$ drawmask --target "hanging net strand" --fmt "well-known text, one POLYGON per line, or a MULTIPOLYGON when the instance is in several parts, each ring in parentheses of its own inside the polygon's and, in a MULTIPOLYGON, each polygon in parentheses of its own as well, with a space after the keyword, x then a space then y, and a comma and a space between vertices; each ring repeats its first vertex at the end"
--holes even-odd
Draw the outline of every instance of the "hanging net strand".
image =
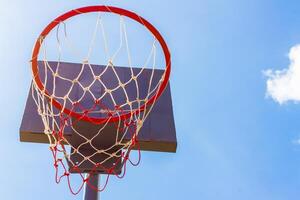
POLYGON ((141 154, 138 136, 145 120, 153 107, 154 103, 161 94, 168 81, 170 70, 169 52, 161 36, 151 24, 136 14, 115 7, 97 6, 74 10, 54 20, 43 32, 39 38, 34 49, 32 61, 33 73, 32 96, 37 107, 38 113, 42 120, 44 127, 44 133, 48 137, 55 168, 55 179, 58 184, 66 177, 71 194, 78 194, 85 184, 97 191, 103 191, 112 175, 121 178, 125 177, 127 162, 136 167, 140 162, 141 154), (87 12, 99 12, 86 54, 80 64, 72 65, 62 62, 64 47, 69 49, 73 56, 77 58, 81 58, 81 53, 76 49, 76 45, 70 40, 66 19, 87 12), (133 65, 129 38, 124 16, 132 18, 146 27, 152 33, 153 41, 149 48, 149 52, 143 63, 137 66, 133 65), (112 54, 104 23, 103 12, 117 13, 119 24, 119 44, 112 54), (55 31, 57 54, 56 62, 48 61, 48 47, 46 36, 52 29, 55 31), (102 66, 90 64, 90 58, 96 50, 96 41, 101 37, 105 60, 101 60, 102 66), (166 69, 160 70, 156 69, 157 51, 157 43, 161 44, 166 58, 166 69), (103 185, 96 187, 89 182, 90 176, 99 173, 99 170, 107 175, 103 185), (126 57, 127 68, 117 67, 116 62, 120 56, 126 57), (91 163, 89 174, 85 177, 81 167, 91 163), (134 162, 130 157, 130 153, 134 148, 138 151, 137 158, 134 162), (81 180, 81 184, 75 187, 72 185, 73 175, 81 180), (87 124, 91 127, 88 131, 83 128, 87 124), (122 50, 126 51, 125 55, 121 55, 122 50), (71 131, 71 136, 64 134, 71 131), (104 138, 111 138, 108 142, 104 138))

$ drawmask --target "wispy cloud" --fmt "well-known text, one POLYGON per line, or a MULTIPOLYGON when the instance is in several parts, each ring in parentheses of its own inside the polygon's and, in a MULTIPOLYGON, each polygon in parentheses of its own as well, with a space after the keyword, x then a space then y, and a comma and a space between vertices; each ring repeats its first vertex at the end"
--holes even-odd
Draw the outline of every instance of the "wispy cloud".
POLYGON ((280 70, 271 70, 271 69, 264 71, 264 74, 268 77, 267 84, 267 95, 271 97, 276 101, 281 104, 289 101, 300 102, 300 45, 296 45, 290 49, 289 56, 290 61, 290 65, 286 69, 280 70))
POLYGON ((299 139, 293 140, 292 143, 296 145, 300 145, 300 137, 299 139))

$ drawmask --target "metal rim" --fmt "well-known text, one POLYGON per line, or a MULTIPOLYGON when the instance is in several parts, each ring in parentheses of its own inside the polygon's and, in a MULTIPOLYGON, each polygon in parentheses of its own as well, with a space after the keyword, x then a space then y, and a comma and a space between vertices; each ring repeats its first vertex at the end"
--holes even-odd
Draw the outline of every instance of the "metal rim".
MULTIPOLYGON (((86 13, 97 12, 108 12, 117 14, 125 16, 141 24, 147 28, 154 36, 159 42, 161 46, 164 53, 165 61, 166 65, 164 78, 158 90, 157 94, 152 97, 135 111, 138 112, 145 109, 146 105, 149 105, 153 103, 160 97, 167 85, 169 80, 171 68, 171 63, 170 52, 167 45, 165 41, 157 29, 149 22, 140 16, 135 13, 121 8, 101 5, 102 6, 93 6, 83 7, 69 11, 62 15, 58 17, 46 26, 39 36, 34 46, 32 54, 32 58, 31 62, 32 64, 32 68, 33 78, 36 84, 40 91, 45 91, 46 94, 48 94, 39 76, 38 63, 38 57, 41 46, 44 40, 51 31, 60 23, 74 16, 86 13)), ((118 121, 121 119, 126 119, 130 117, 131 113, 124 114, 120 116, 112 117, 110 119, 106 118, 99 118, 89 117, 84 114, 80 114, 63 107, 59 102, 52 98, 51 102, 57 109, 61 110, 66 114, 81 120, 100 124, 109 121, 111 122, 118 121)))

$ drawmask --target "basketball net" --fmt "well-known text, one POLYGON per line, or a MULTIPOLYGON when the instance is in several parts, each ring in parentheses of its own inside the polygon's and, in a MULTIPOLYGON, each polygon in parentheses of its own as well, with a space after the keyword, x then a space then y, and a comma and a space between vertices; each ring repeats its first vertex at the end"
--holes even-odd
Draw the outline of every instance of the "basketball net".
MULTIPOLYGON (((97 191, 103 191, 108 183, 109 177, 113 175, 119 178, 123 178, 126 172, 127 162, 135 166, 139 164, 141 155, 138 135, 154 104, 165 86, 166 69, 161 70, 160 78, 157 79, 156 66, 157 38, 153 36, 153 42, 146 60, 137 67, 132 65, 132 59, 125 20, 123 15, 119 15, 119 48, 110 55, 108 40, 102 17, 105 13, 99 12, 86 56, 81 63, 72 69, 72 75, 62 73, 68 68, 61 59, 63 46, 74 50, 75 46, 69 38, 66 22, 60 20, 53 31, 57 34, 56 43, 58 50, 58 57, 54 65, 47 57, 46 35, 40 36, 36 43, 42 48, 34 59, 40 59, 37 63, 37 71, 33 72, 32 96, 44 126, 44 134, 48 137, 54 163, 56 183, 66 180, 72 194, 79 194, 85 183, 97 191), (106 59, 100 61, 104 66, 100 68, 90 63, 90 59, 96 38, 102 36, 106 59), (95 145, 108 128, 114 127, 114 140, 111 145, 103 147, 95 145), (127 80, 124 76, 124 72, 116 65, 115 60, 120 54, 122 48, 126 49, 128 68, 127 80), (96 187, 89 183, 90 176, 97 173, 100 168, 107 175, 100 187, 96 187), (92 163, 93 168, 87 173, 91 174, 87 176, 80 169, 84 162, 92 163), (72 183, 73 175, 79 177, 81 184, 74 187, 72 183), (133 148, 138 151, 137 157, 134 162, 129 154, 133 148), (80 128, 82 121, 93 126, 92 130, 80 128), (80 138, 80 144, 74 144, 72 137, 80 138), (141 84, 146 85, 146 93, 140 90, 141 84), (116 166, 121 166, 123 173, 117 173, 116 166), (81 157, 79 162, 71 158, 75 155, 81 157), (114 160, 113 165, 109 167, 104 163, 114 160), (65 133, 70 129, 72 134, 69 138, 65 133), (87 147, 92 150, 90 155, 85 152, 87 147), (100 161, 94 158, 98 156, 105 158, 100 161), (63 38, 57 33, 63 29, 63 38), (85 77, 89 77, 88 82, 85 77)), ((110 7, 106 7, 110 13, 115 11, 110 7)), ((78 14, 82 14, 83 10, 77 9, 78 14)), ((140 18, 140 23, 144 24, 144 19, 140 18)))

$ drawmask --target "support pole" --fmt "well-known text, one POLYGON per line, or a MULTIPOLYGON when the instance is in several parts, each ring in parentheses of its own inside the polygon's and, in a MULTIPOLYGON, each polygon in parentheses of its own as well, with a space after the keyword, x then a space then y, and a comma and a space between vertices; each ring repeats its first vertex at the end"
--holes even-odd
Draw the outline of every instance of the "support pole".
MULTIPOLYGON (((85 184, 84 200, 98 200, 101 198, 98 196, 100 193, 94 190, 87 185, 89 184, 85 184)), ((89 183, 93 185, 98 188, 99 181, 99 177, 100 175, 98 174, 94 174, 96 175, 90 175, 89 183)))

